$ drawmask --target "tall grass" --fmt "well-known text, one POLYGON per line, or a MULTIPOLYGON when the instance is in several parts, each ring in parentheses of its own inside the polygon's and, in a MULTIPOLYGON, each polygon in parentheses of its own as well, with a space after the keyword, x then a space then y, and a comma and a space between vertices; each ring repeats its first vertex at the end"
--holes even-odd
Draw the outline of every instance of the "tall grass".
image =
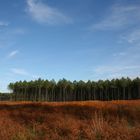
POLYGON ((0 104, 0 139, 3 140, 140 140, 140 100, 135 101, 123 101, 97 102, 99 101, 91 102, 79 102, 57 103, 42 103, 20 102, 4 102, 0 104))

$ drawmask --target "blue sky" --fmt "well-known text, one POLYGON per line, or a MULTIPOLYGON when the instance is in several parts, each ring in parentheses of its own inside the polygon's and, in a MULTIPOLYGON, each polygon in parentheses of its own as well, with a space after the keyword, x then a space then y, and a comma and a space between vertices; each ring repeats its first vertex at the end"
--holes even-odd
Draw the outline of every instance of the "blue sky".
POLYGON ((0 0, 0 91, 7 91, 7 86, 10 82, 14 82, 20 80, 33 80, 40 77, 44 79, 54 79, 56 80, 64 78, 71 80, 92 80, 118 78, 124 76, 124 77, 128 76, 132 78, 140 76, 140 0, 129 1, 131 0, 58 0, 0 0))

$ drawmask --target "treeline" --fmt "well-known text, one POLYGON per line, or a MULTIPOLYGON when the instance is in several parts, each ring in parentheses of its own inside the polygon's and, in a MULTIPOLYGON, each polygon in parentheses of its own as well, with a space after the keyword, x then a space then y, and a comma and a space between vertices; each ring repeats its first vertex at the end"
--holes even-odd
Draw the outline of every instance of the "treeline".
POLYGON ((12 94, 6 93, 0 93, 0 101, 7 101, 12 100, 12 94))
POLYGON ((44 80, 40 79, 33 81, 28 81, 30 82, 25 81, 21 81, 14 83, 10 83, 8 87, 12 92, 12 100, 21 101, 75 101, 96 100, 125 100, 136 99, 140 99, 140 78, 131 79, 129 78, 123 78, 119 79, 105 80, 106 81, 101 80, 97 81, 98 82, 88 80, 90 81, 85 82, 81 80, 82 81, 74 81, 72 82, 65 79, 60 80, 57 82, 54 80, 44 80))

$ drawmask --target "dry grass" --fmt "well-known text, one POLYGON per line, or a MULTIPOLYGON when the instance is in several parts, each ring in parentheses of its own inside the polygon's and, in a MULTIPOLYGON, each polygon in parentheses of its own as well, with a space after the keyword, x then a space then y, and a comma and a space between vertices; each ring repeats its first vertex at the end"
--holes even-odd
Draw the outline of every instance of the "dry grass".
POLYGON ((140 100, 135 101, 117 101, 103 102, 99 101, 79 102, 55 103, 43 103, 21 102, 0 102, 0 140, 140 140, 140 100))

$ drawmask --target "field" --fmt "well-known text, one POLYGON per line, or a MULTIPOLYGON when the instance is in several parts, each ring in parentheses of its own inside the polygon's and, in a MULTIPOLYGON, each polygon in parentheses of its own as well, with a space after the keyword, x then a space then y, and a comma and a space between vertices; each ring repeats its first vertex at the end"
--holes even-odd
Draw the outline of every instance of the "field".
POLYGON ((134 101, 111 101, 107 102, 97 101, 77 102, 55 103, 43 102, 45 103, 21 102, 0 102, 0 140, 140 140, 140 100, 136 100, 134 101))

